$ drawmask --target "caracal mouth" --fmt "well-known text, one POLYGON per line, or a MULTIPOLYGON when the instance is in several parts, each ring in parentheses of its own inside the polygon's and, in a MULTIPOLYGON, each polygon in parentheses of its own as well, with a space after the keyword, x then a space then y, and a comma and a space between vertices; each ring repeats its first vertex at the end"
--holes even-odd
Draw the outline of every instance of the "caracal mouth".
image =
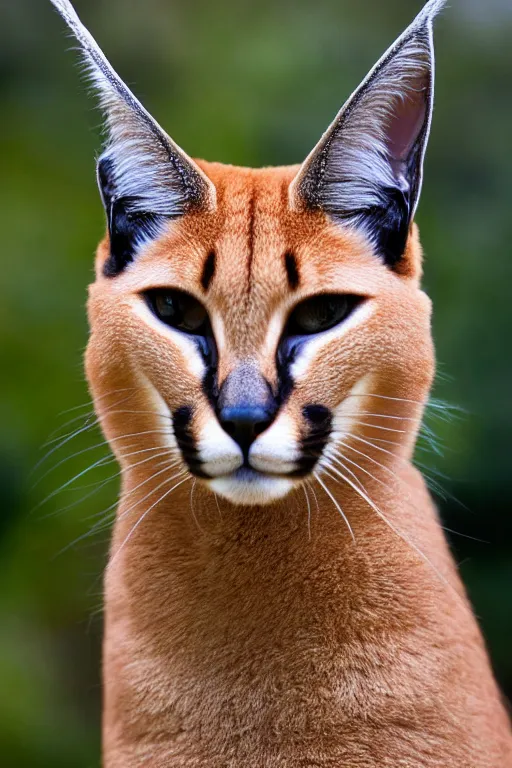
POLYGON ((269 504, 285 497, 296 485, 293 479, 285 475, 279 475, 264 473, 249 467, 242 467, 229 474, 214 478, 208 482, 209 487, 220 496, 235 504, 250 505, 262 505, 269 504))

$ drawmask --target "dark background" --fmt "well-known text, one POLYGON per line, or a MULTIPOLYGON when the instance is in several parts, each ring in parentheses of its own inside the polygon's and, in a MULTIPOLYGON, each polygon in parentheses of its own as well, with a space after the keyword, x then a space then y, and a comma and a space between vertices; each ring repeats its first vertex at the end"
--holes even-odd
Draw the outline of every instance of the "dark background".
MULTIPOLYGON (((103 233, 104 219, 95 185, 94 158, 100 147, 100 119, 83 85, 69 39, 49 0, 0 0, 0 235, 2 244, 0 294, 1 392, 0 411, 0 756, 6 768, 83 768, 99 764, 101 581, 110 511, 117 489, 115 464, 100 465, 109 454, 96 429, 84 429, 32 471, 41 456, 58 443, 41 448, 54 429, 63 436, 87 424, 88 395, 81 368, 87 333, 84 306, 97 241, 103 233), (84 471, 72 484, 56 491, 84 471)), ((439 503, 446 526, 480 541, 449 534, 465 580, 488 640, 499 681, 512 696, 512 560, 510 435, 512 426, 510 353, 512 332, 510 223, 512 212, 512 5, 509 0, 453 0, 437 22, 438 84, 434 125, 426 167, 426 182, 418 217, 426 253, 425 286, 435 303, 434 332, 441 367, 435 395, 466 410, 448 422, 431 422, 445 448, 444 455, 420 451, 420 459, 446 476, 438 479, 449 495, 439 503)), ((420 8, 421 0, 185 0, 78 0, 75 5, 120 73, 169 132, 191 155, 245 165, 286 164, 302 160, 353 88, 420 8)))

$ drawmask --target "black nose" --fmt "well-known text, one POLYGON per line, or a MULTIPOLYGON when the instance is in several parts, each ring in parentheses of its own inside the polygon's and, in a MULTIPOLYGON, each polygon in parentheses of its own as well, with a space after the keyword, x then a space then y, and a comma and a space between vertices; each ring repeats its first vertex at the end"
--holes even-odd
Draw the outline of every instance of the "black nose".
POLYGON ((250 446, 258 436, 268 428, 273 420, 274 413, 272 409, 260 405, 244 404, 236 404, 238 405, 229 406, 222 408, 219 413, 219 420, 222 427, 240 446, 245 456, 250 446))

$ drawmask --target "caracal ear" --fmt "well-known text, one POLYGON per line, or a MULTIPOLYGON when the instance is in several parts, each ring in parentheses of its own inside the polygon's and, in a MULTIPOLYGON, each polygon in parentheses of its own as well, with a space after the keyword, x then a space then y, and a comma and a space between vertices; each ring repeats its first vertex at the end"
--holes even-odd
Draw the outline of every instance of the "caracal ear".
POLYGON ((290 202, 293 209, 310 208, 323 210, 338 220, 364 232, 382 259, 393 267, 404 254, 410 225, 415 213, 421 189, 424 159, 432 117, 434 86, 433 20, 446 0, 430 0, 411 25, 384 55, 339 113, 320 141, 304 162, 290 187, 290 202))
POLYGON ((146 110, 114 70, 91 35, 81 22, 69 0, 51 0, 80 44, 88 73, 97 92, 105 115, 108 143, 98 162, 98 183, 107 215, 111 244, 111 255, 105 266, 105 275, 112 276, 123 270, 145 243, 157 236, 167 220, 182 215, 191 210, 214 210, 216 202, 216 192, 213 184, 193 161, 170 138, 146 110))

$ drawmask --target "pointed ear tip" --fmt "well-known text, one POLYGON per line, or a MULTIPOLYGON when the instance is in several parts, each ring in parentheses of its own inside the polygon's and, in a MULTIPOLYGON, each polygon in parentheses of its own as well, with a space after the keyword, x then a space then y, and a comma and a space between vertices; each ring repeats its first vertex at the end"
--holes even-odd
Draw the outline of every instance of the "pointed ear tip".
POLYGON ((417 20, 421 23, 427 23, 431 25, 438 14, 445 8, 447 0, 429 0, 420 12, 417 20))
POLYGON ((405 42, 412 42, 418 36, 424 36, 426 32, 430 40, 430 45, 432 48, 433 40, 433 29, 436 18, 441 12, 445 8, 447 0, 428 0, 411 24, 399 39, 405 42))

